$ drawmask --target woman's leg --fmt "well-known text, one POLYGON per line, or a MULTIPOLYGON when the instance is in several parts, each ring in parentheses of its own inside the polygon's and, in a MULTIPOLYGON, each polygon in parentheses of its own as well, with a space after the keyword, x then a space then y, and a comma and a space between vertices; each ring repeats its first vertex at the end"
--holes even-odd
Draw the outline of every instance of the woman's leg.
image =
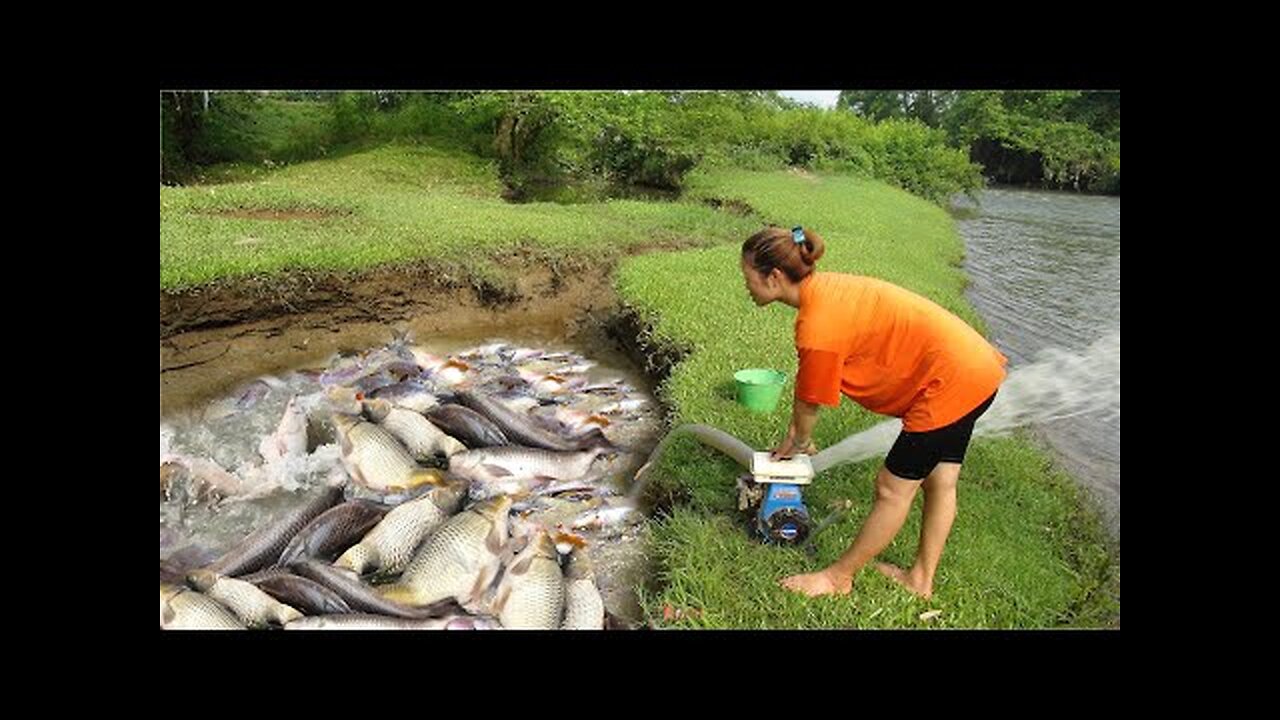
POLYGON ((850 548, 834 563, 821 571, 784 578, 780 583, 783 587, 812 597, 831 593, 846 594, 851 591, 853 579, 861 568, 887 546, 901 529, 917 490, 921 485, 920 481, 900 478, 882 466, 876 480, 876 496, 872 510, 850 548))
POLYGON ((956 513, 956 488, 961 467, 960 463, 942 462, 926 477, 923 484, 924 500, 921 534, 915 564, 907 571, 886 562, 877 563, 877 569, 915 594, 925 599, 931 598, 934 578, 942 552, 953 524, 956 513))

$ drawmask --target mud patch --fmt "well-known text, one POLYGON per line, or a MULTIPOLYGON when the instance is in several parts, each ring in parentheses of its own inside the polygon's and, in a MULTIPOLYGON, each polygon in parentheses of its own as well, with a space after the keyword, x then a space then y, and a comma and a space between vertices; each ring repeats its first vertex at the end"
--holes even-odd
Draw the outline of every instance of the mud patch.
POLYGON ((730 199, 710 198, 705 201, 707 205, 717 210, 744 217, 751 216, 756 214, 755 210, 748 204, 742 200, 730 199))
POLYGON ((632 308, 619 305, 602 327, 611 340, 615 342, 631 361, 641 368, 657 387, 662 385, 676 367, 692 350, 658 342, 652 337, 652 327, 632 308))
POLYGON ((196 406, 228 393, 246 379, 322 363, 336 353, 360 350, 388 342, 396 332, 406 332, 423 343, 440 336, 480 331, 495 335, 532 332, 546 337, 571 339, 604 325, 618 305, 606 272, 581 273, 566 278, 546 269, 526 272, 515 281, 515 287, 501 292, 478 285, 457 286, 448 279, 411 269, 383 269, 350 278, 333 275, 315 278, 296 276, 246 282, 178 294, 161 293, 160 387, 162 416, 196 406))

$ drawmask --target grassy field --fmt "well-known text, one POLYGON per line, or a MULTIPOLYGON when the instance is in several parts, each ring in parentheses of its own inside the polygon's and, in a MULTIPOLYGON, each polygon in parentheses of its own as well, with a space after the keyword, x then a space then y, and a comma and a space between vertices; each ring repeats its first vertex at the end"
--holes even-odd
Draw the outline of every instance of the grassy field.
MULTIPOLYGON (((820 269, 878 276, 927 295, 982 330, 983 325, 963 297, 962 244, 945 210, 883 183, 836 175, 726 170, 696 173, 679 203, 624 201, 569 205, 505 203, 494 167, 458 150, 404 142, 339 157, 280 168, 223 167, 214 172, 222 184, 161 189, 161 288, 173 290, 223 279, 288 271, 347 270, 422 260, 464 264, 474 273, 499 272, 483 259, 520 246, 549 258, 618 259, 628 250, 661 244, 696 248, 624 258, 617 270, 616 285, 620 298, 647 319, 657 340, 691 351, 660 391, 680 422, 712 423, 758 448, 772 447, 785 433, 791 406, 789 394, 773 414, 753 415, 733 402, 732 372, 743 367, 774 367, 794 378, 793 309, 777 304, 761 310, 750 301, 737 266, 740 243, 764 221, 786 226, 805 224, 829 241, 820 269), (736 200, 755 211, 746 217, 710 208, 708 199, 736 200), (290 219, 261 219, 265 210, 298 214, 290 219)), ((1026 438, 977 439, 972 446, 959 487, 959 514, 929 602, 916 600, 869 568, 858 576, 852 597, 807 600, 777 587, 778 577, 827 565, 848 545, 870 508, 877 460, 840 467, 822 476, 805 497, 819 518, 838 505, 849 509, 815 541, 816 555, 759 545, 748 538, 733 488, 739 467, 689 440, 674 441, 654 473, 654 493, 671 501, 672 511, 656 521, 653 548, 660 574, 644 596, 646 611, 660 625, 664 606, 693 610, 676 626, 727 628, 928 627, 1029 628, 1103 625, 1112 615, 1115 583, 1101 528, 1072 485, 1026 438), (918 619, 927 610, 943 611, 928 622, 918 619)), ((821 448, 883 420, 848 402, 822 414, 814 437, 821 448)), ((919 499, 906 526, 882 557, 907 566, 913 557, 920 521, 919 499)))
POLYGON ((510 204, 500 198, 501 186, 493 166, 464 153, 409 143, 398 143, 338 158, 302 163, 275 170, 239 167, 220 168, 215 174, 235 182, 195 186, 161 187, 160 288, 172 290, 222 279, 290 270, 348 270, 427 259, 468 265, 473 272, 494 272, 478 260, 518 247, 533 248, 552 257, 603 259, 641 245, 666 244, 704 245, 734 240, 755 228, 751 221, 696 204, 656 203, 623 200, 573 205, 549 203, 510 204), (293 219, 266 219, 233 215, 247 210, 304 213, 293 219))
MULTIPOLYGON (((1024 439, 974 440, 960 481, 958 517, 942 561, 931 603, 914 599, 868 566, 856 579, 853 597, 807 600, 776 587, 777 578, 829 565, 848 546, 870 509, 878 460, 839 467, 822 476, 805 495, 813 513, 822 518, 836 506, 852 506, 815 541, 816 558, 794 550, 761 546, 748 539, 743 518, 735 508, 737 465, 689 439, 674 440, 654 476, 656 494, 675 500, 675 512, 656 527, 655 544, 662 588, 648 597, 647 609, 656 621, 664 606, 699 610, 678 624, 722 628, 912 627, 916 626, 1021 628, 1100 624, 1110 611, 1102 587, 1110 569, 1102 532, 1091 513, 1083 511, 1073 484, 1024 439), (927 622, 917 617, 929 609, 943 612, 927 622)), ((738 268, 740 245, 630 258, 619 270, 619 294, 652 323, 657 340, 694 350, 671 374, 664 391, 680 422, 713 424, 761 449, 772 447, 785 435, 792 407, 789 391, 773 414, 755 415, 733 402, 732 372, 745 367, 773 367, 795 377, 794 310, 779 303, 761 309, 751 303, 738 268)), ((980 328, 984 327, 963 298, 962 245, 946 212, 937 207, 883 184, 845 177, 773 173, 725 172, 697 179, 694 195, 742 201, 776 225, 803 224, 819 232, 829 244, 820 269, 880 276, 922 293, 980 328)), ((821 448, 884 420, 845 399, 840 408, 822 410, 814 438, 821 448)), ((910 567, 920 531, 919 498, 906 525, 881 558, 910 567)))

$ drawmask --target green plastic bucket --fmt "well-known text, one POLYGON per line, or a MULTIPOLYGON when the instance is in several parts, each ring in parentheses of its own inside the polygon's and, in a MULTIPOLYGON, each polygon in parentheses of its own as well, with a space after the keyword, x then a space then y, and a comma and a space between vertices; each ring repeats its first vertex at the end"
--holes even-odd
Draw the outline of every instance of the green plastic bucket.
POLYGON ((787 376, 778 371, 766 369, 743 369, 734 374, 737 390, 737 401, 749 409, 759 412, 770 412, 777 406, 787 376))

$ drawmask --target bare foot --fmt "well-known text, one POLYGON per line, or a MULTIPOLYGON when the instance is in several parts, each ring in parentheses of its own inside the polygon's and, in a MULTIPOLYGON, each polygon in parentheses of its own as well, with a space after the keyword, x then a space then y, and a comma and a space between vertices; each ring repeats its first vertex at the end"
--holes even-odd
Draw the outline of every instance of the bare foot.
POLYGON ((876 562, 876 569, 887 577, 902 585, 913 594, 926 600, 932 599, 932 583, 926 581, 912 573, 891 564, 883 562, 876 562))
POLYGON ((846 579, 842 582, 834 579, 825 570, 812 573, 804 574, 787 577, 780 581, 780 585, 786 589, 801 593, 809 597, 816 597, 829 594, 838 594, 842 595, 850 593, 852 588, 852 578, 846 579))

